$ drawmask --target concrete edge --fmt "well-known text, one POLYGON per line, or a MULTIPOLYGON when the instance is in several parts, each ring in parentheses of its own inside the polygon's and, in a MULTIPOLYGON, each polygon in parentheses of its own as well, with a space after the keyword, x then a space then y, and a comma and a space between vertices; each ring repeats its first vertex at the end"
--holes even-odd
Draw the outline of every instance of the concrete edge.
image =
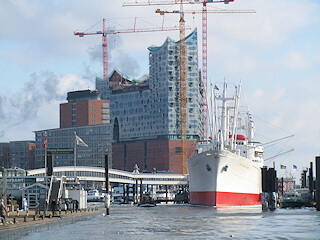
POLYGON ((0 239, 11 239, 15 237, 23 236, 29 233, 42 231, 47 230, 53 227, 60 226, 68 224, 72 224, 76 222, 86 220, 97 216, 101 214, 102 216, 103 211, 98 210, 89 214, 81 215, 76 215, 70 216, 54 219, 52 219, 52 221, 41 222, 34 224, 21 226, 17 226, 0 230, 0 239))

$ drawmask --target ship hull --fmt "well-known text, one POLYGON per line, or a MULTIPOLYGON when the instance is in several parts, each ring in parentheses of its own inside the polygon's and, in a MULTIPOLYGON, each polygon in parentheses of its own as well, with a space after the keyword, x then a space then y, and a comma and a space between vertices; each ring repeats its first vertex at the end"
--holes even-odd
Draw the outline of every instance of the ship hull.
POLYGON ((246 158, 230 152, 229 151, 213 150, 198 154, 189 159, 187 163, 188 168, 190 200, 191 204, 197 205, 220 206, 233 206, 256 205, 261 204, 261 169, 258 164, 246 158))

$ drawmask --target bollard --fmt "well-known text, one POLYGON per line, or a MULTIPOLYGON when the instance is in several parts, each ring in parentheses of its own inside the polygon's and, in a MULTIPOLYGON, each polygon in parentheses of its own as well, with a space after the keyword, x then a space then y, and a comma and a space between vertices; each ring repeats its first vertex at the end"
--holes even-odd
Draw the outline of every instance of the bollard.
POLYGON ((37 220, 36 219, 36 215, 33 216, 33 221, 37 220))
POLYGON ((27 222, 27 218, 28 217, 24 216, 24 222, 27 222))
POLYGON ((14 216, 13 221, 14 225, 16 222, 16 218, 14 216))
POLYGON ((28 205, 27 207, 26 216, 29 216, 28 205))
POLYGON ((17 205, 17 216, 19 216, 19 205, 17 205))

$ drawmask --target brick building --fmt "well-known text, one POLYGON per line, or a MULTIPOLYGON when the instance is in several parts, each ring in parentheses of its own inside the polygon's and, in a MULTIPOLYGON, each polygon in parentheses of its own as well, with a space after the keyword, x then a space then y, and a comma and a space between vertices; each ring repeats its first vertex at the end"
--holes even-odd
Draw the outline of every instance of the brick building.
MULTIPOLYGON (((35 130, 36 148, 35 152, 36 160, 35 165, 37 169, 45 166, 45 149, 42 147, 45 140, 45 135, 47 135, 47 148, 75 148, 75 135, 79 136, 89 147, 84 147, 78 146, 76 149, 76 161, 78 166, 89 166, 104 167, 105 150, 109 150, 109 160, 112 161, 111 140, 112 142, 112 126, 110 123, 110 105, 108 100, 102 100, 100 91, 94 90, 82 90, 80 91, 68 92, 67 97, 68 103, 64 103, 60 104, 60 128, 36 131, 35 130)), ((54 166, 74 166, 74 154, 62 154, 60 155, 54 155, 54 166)))

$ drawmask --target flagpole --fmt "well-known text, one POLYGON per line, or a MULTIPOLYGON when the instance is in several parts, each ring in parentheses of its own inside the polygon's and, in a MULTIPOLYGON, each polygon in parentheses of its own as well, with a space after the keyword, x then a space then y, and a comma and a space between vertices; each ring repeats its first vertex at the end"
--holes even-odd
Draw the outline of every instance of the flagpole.
POLYGON ((75 136, 74 145, 74 174, 76 180, 76 132, 74 132, 74 138, 75 136))
POLYGON ((44 174, 46 186, 47 186, 47 140, 46 142, 47 137, 47 133, 45 130, 45 174, 44 174))

